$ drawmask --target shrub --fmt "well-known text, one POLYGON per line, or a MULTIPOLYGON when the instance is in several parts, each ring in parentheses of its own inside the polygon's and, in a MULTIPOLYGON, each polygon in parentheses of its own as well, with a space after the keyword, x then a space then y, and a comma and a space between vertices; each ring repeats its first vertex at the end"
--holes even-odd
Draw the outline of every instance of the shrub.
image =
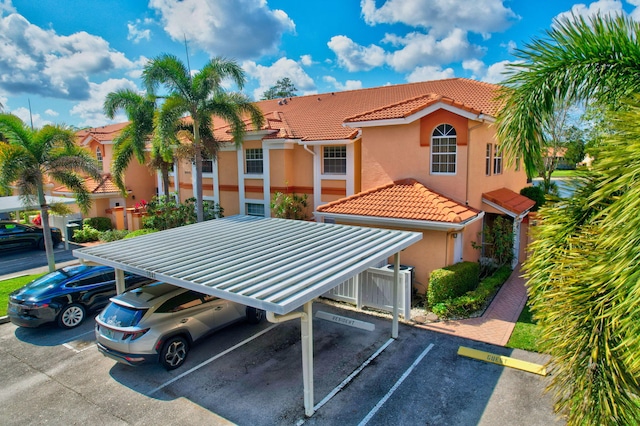
POLYGON ((134 231, 130 232, 123 238, 126 239, 133 238, 142 235, 153 233, 158 231, 159 230, 148 228, 143 228, 145 229, 141 229, 134 231))
POLYGON ((128 230, 107 230, 109 231, 104 231, 100 233, 99 240, 103 242, 109 242, 123 239, 129 232, 128 230))
POLYGON ((270 205, 275 217, 298 220, 307 220, 306 210, 307 205, 307 194, 300 195, 294 194, 285 194, 280 192, 276 192, 271 201, 270 205))
POLYGON ((459 297, 449 299, 433 305, 431 305, 431 311, 439 317, 444 318, 466 316, 481 309, 485 305, 489 298, 493 296, 498 288, 508 279, 512 272, 511 268, 507 265, 502 265, 493 275, 482 280, 475 290, 470 291, 459 297))
POLYGON ((104 217, 94 217, 92 218, 87 218, 83 220, 83 224, 102 232, 104 231, 108 231, 113 229, 112 223, 110 218, 104 217))
POLYGON ((479 279, 479 264, 475 262, 462 262, 436 270, 431 273, 427 294, 429 306, 433 306, 446 300, 460 296, 477 287, 479 279))
POLYGON ((73 234, 73 239, 75 242, 82 243, 96 241, 98 241, 100 236, 101 232, 85 223, 82 229, 75 230, 73 234))
MULTIPOLYGON (((151 229, 163 230, 196 223, 195 198, 189 198, 183 203, 177 203, 174 197, 170 196, 157 196, 147 203, 145 207, 147 215, 143 219, 143 227, 151 229)), ((209 201, 203 201, 204 213, 204 221, 223 217, 223 209, 219 204, 209 201)))
POLYGON ((520 194, 532 200, 536 203, 531 209, 532 212, 538 211, 539 208, 545 204, 546 200, 544 190, 538 186, 528 186, 530 187, 525 187, 520 190, 520 194))

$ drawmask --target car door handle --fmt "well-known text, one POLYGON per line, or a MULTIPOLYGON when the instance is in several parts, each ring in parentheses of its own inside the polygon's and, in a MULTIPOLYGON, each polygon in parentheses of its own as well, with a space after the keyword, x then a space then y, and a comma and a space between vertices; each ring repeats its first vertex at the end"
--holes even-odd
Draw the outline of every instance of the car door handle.
POLYGON ((181 323, 183 324, 187 322, 188 320, 188 318, 183 318, 185 319, 181 319, 180 322, 181 323))
POLYGON ((214 311, 218 311, 223 309, 223 308, 222 306, 218 306, 214 308, 214 311))

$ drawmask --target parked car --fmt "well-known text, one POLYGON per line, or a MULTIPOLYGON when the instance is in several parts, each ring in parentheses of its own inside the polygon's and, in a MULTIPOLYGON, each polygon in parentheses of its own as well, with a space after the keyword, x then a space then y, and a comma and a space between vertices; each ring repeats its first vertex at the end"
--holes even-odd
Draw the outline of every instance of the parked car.
MULTIPOLYGON (((113 268, 105 266, 95 266, 77 265, 62 268, 41 277, 12 292, 9 296, 8 315, 11 322, 19 326, 28 327, 36 327, 45 323, 56 322, 61 328, 72 328, 78 326, 85 318, 88 312, 98 310, 108 304, 110 298, 116 295, 115 272, 113 268)), ((125 272, 125 288, 152 282, 149 279, 125 272)))
POLYGON ((111 303, 96 317, 96 337, 98 350, 104 355, 122 363, 134 366, 148 362, 160 362, 166 369, 171 370, 180 367, 184 362, 193 343, 212 332, 244 318, 250 323, 257 324, 264 318, 264 311, 187 289, 164 283, 154 283, 126 292, 111 299, 111 303))
MULTIPOLYGON (((44 249, 44 235, 43 228, 35 226, 4 220, 0 222, 0 249, 8 249, 26 247, 44 249)), ((51 234, 54 247, 62 241, 62 234, 59 228, 51 227, 51 234)))

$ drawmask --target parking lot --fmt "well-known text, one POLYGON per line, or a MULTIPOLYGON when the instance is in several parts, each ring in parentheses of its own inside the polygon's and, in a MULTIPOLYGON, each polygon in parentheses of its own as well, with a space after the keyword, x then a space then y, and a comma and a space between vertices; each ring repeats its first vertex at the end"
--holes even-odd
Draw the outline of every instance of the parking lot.
POLYGON ((460 345, 534 362, 543 362, 543 356, 484 344, 415 328, 401 324, 399 339, 390 340, 390 320, 317 302, 314 306, 314 371, 316 413, 309 419, 304 416, 299 320, 276 325, 264 322, 256 326, 241 322, 217 333, 196 345, 181 368, 168 372, 158 365, 148 365, 135 368, 122 365, 102 356, 95 347, 91 319, 72 331, 50 327, 25 329, 9 324, 0 325, 0 379, 4 387, 0 397, 0 425, 44 424, 218 424, 259 425, 391 424, 466 425, 486 424, 535 425, 563 424, 553 415, 551 397, 542 393, 547 379, 533 374, 458 356, 457 351, 460 345), (317 310, 371 323, 375 330, 369 331, 317 318, 317 310))

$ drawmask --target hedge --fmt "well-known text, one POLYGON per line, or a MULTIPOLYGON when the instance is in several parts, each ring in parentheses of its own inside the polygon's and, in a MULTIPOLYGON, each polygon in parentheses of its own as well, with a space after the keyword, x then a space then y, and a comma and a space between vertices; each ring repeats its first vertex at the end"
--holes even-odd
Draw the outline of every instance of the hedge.
POLYGON ((462 295, 478 286, 480 267, 477 262, 461 262, 456 264, 432 271, 429 281, 427 296, 429 306, 433 306, 446 300, 454 298, 462 295))
POLYGON ((83 224, 91 227, 92 228, 102 232, 112 230, 113 228, 112 223, 110 218, 106 217, 95 217, 91 218, 87 218, 83 220, 83 224))
POLYGON ((511 266, 505 265, 497 270, 493 275, 482 280, 476 289, 468 292, 460 297, 452 298, 436 304, 431 305, 431 311, 441 318, 457 317, 466 316, 483 308, 487 301, 504 282, 508 279, 512 272, 511 266))

